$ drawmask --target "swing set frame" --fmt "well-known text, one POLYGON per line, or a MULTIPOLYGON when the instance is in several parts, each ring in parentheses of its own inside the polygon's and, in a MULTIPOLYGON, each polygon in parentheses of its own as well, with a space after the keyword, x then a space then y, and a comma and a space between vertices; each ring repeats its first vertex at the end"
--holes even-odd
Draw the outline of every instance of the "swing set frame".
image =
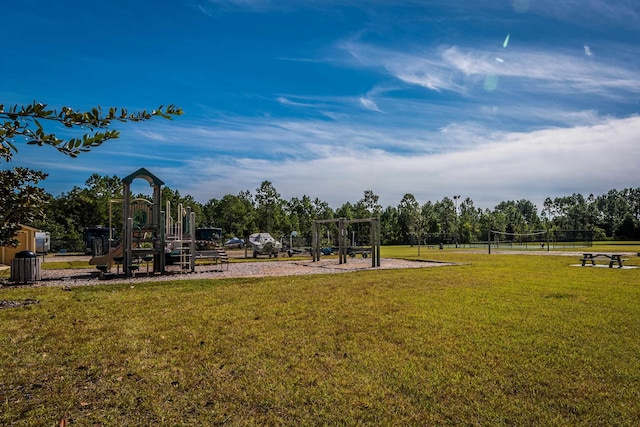
POLYGON ((319 261, 321 253, 320 248, 320 226, 327 224, 337 224, 339 233, 338 246, 339 264, 343 264, 347 262, 348 248, 348 243, 349 237, 347 231, 347 226, 351 224, 366 223, 370 224, 370 231, 371 253, 372 267, 380 267, 380 249, 381 245, 380 230, 380 218, 366 218, 349 220, 345 218, 337 218, 335 219, 315 220, 313 225, 312 238, 312 252, 313 262, 319 261))

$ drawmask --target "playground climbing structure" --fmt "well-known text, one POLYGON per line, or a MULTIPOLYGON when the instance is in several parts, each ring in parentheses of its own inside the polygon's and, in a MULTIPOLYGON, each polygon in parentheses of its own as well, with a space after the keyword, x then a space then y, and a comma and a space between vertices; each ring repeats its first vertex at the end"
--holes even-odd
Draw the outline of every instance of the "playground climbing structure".
POLYGON ((195 239, 195 213, 178 205, 174 218, 171 214, 171 205, 167 202, 165 211, 161 210, 161 188, 164 183, 145 168, 141 168, 132 174, 122 179, 123 189, 123 200, 112 200, 123 204, 123 229, 121 245, 110 249, 108 254, 90 259, 90 265, 108 265, 110 269, 113 263, 122 264, 123 273, 128 277, 132 276, 138 268, 141 261, 148 264, 153 261, 153 273, 164 273, 168 259, 173 265, 179 265, 181 272, 195 272, 195 239), (131 197, 131 184, 136 179, 145 179, 153 189, 152 200, 131 197))
POLYGON ((153 269, 154 273, 164 272, 165 259, 164 240, 164 229, 162 225, 162 214, 160 209, 161 201, 161 187, 164 183, 144 168, 142 168, 132 174, 122 179, 123 187, 123 236, 122 240, 123 252, 123 271, 128 278, 137 268, 135 262, 150 256, 153 260, 153 269), (153 189, 152 202, 131 201, 131 183, 138 178, 146 180, 153 189))

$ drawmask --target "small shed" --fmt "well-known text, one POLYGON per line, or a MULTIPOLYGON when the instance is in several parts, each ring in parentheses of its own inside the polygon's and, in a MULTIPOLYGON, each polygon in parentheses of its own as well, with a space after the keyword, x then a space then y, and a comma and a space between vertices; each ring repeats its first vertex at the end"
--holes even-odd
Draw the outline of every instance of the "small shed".
POLYGON ((18 246, 12 247, 0 246, 0 264, 10 265, 11 261, 15 258, 16 253, 23 251, 31 251, 36 252, 36 233, 41 231, 40 230, 29 226, 21 225, 21 229, 17 233, 15 237, 19 242, 18 246))

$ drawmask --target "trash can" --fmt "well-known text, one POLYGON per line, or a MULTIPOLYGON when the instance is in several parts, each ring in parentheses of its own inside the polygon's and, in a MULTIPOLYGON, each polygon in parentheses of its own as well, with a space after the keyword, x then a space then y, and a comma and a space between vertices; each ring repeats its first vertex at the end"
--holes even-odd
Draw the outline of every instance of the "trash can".
POLYGON ((27 283, 41 280, 41 259, 37 257, 35 253, 31 251, 23 251, 16 253, 15 258, 11 262, 11 268, 10 281, 17 283, 27 283))
POLYGON ((439 249, 442 250, 443 250, 443 243, 440 243, 439 245, 439 249))

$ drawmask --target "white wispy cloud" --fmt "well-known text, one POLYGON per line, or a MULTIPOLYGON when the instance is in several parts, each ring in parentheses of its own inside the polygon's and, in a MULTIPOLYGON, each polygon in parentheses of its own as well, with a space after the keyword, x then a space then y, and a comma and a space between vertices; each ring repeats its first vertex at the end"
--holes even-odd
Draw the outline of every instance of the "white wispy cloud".
MULTIPOLYGON (((570 192, 604 192, 623 183, 633 187, 640 153, 636 148, 637 136, 640 132, 640 117, 601 121, 596 125, 549 129, 528 133, 515 133, 483 132, 486 136, 476 137, 474 144, 460 144, 458 149, 441 152, 404 155, 385 150, 354 145, 343 146, 338 149, 320 144, 306 148, 315 152, 315 156, 273 160, 246 157, 217 159, 203 158, 192 160, 190 170, 200 170, 204 181, 208 175, 215 176, 216 192, 208 188, 189 187, 188 192, 203 200, 247 189, 254 190, 263 179, 271 180, 285 198, 298 197, 305 194, 325 200, 335 207, 347 201, 357 200, 365 189, 371 189, 378 194, 385 205, 396 205, 404 193, 411 192, 421 201, 435 200, 454 192, 463 192, 485 208, 495 201, 523 198, 525 194, 538 204, 546 197, 558 196, 558 189, 566 189, 570 192), (616 149, 628 154, 624 156, 610 156, 612 137, 616 140, 616 149)), ((461 129, 445 129, 446 137, 466 139, 474 133, 461 129)))
POLYGON ((160 133, 151 131, 148 131, 136 129, 135 131, 141 136, 147 139, 158 141, 164 141, 166 140, 166 136, 160 133))
POLYGON ((374 101, 368 98, 361 97, 360 99, 359 97, 360 104, 365 108, 373 111, 382 112, 374 101))
POLYGON ((438 52, 426 51, 422 54, 400 52, 365 44, 352 40, 347 40, 340 43, 339 47, 349 53, 359 66, 375 68, 386 72, 407 83, 414 84, 438 91, 443 90, 459 91, 463 89, 457 82, 453 81, 453 76, 451 72, 451 68, 442 62, 441 56, 438 52))
POLYGON ((452 69, 471 76, 488 75, 504 76, 529 80, 535 80, 538 84, 537 89, 560 90, 567 92, 578 90, 602 94, 615 90, 630 91, 640 93, 640 77, 631 69, 607 63, 598 63, 576 55, 570 55, 563 52, 550 52, 530 50, 520 50, 510 53, 508 60, 503 63, 496 63, 492 52, 467 49, 463 50, 457 47, 452 47, 443 51, 442 58, 452 69))
POLYGON ((584 49, 585 55, 589 56, 593 56, 593 54, 591 50, 590 46, 585 44, 584 47, 584 49))
POLYGON ((536 82, 536 90, 569 93, 578 91, 613 96, 619 91, 640 93, 640 77, 632 67, 627 68, 622 64, 589 61, 591 58, 559 51, 545 51, 520 48, 501 53, 501 61, 496 61, 496 49, 487 50, 455 46, 427 49, 423 52, 416 53, 400 52, 350 41, 341 45, 357 59, 359 65, 386 70, 394 77, 409 84, 421 86, 436 91, 466 92, 469 85, 477 85, 481 78, 491 75, 536 82))
POLYGON ((292 100, 282 96, 280 96, 276 98, 277 102, 283 105, 299 107, 313 107, 314 105, 310 103, 295 101, 292 100))
POLYGON ((197 4, 199 5, 196 5, 197 9, 201 11, 204 14, 210 17, 214 16, 213 15, 208 9, 201 4, 197 4))

